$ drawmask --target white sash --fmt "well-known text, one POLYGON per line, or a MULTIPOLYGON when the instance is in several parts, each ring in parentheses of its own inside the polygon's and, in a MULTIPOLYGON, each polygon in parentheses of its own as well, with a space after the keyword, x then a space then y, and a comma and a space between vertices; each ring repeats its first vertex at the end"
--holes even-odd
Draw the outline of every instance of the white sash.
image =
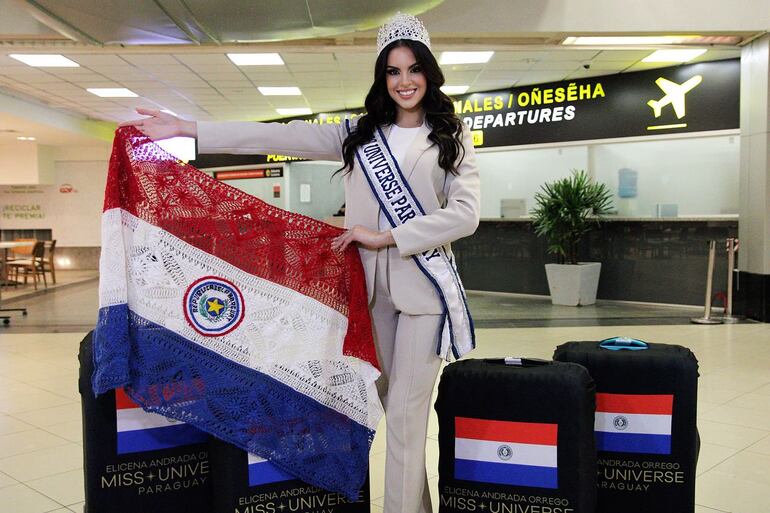
MULTIPOLYGON (((459 358, 475 347, 475 336, 472 319, 468 309, 465 292, 453 261, 442 246, 412 256, 418 267, 426 276, 434 286, 444 308, 442 328, 437 341, 437 354, 448 361, 459 358)), ((356 150, 356 156, 371 188, 390 224, 395 227, 411 219, 426 214, 412 191, 386 141, 381 129, 377 126, 373 139, 356 150)), ((346 120, 347 131, 350 135, 350 120, 346 120)))

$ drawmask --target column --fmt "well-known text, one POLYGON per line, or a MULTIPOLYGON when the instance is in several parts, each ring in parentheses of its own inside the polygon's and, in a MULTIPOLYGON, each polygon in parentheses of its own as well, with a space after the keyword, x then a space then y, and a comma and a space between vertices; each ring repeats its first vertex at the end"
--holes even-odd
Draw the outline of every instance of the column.
POLYGON ((736 285, 737 313, 766 322, 770 322, 770 133, 767 128, 770 115, 770 35, 766 34, 743 48, 741 56, 741 73, 740 120, 741 132, 740 187, 740 210, 739 233, 740 247, 738 265, 740 272, 736 285))

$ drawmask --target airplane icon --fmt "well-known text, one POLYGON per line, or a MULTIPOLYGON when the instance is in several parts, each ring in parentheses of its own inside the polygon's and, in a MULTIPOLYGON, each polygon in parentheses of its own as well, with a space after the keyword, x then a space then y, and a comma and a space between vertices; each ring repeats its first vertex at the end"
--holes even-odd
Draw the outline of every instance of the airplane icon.
POLYGON ((672 104, 678 120, 685 116, 685 94, 701 83, 702 79, 702 75, 696 75, 680 85, 661 77, 654 82, 667 94, 659 100, 651 100, 646 103, 653 109, 656 118, 660 117, 662 108, 668 104, 672 104))

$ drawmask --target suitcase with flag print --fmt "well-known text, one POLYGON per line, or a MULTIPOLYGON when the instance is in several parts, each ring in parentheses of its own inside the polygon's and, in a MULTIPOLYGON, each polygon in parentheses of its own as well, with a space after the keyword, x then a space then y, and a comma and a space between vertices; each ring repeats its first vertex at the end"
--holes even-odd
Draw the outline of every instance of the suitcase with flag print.
POLYGON ((696 422, 698 363, 691 351, 683 346, 650 343, 619 337, 603 341, 566 343, 555 349, 554 360, 577 363, 586 367, 595 381, 597 390, 597 406, 595 420, 595 432, 598 454, 598 513, 639 513, 653 511, 657 513, 690 513, 694 511, 695 474, 699 443, 696 422))
POLYGON ((435 408, 438 414, 439 432, 439 512, 446 513, 474 511, 484 513, 594 513, 596 493, 596 457, 593 435, 594 385, 586 369, 579 365, 530 359, 508 358, 504 359, 473 359, 460 361, 447 366, 442 374, 435 408))
POLYGON ((367 480, 359 493, 358 501, 352 502, 339 493, 326 491, 305 483, 282 470, 263 458, 244 451, 232 445, 211 436, 209 446, 213 481, 212 510, 217 513, 280 513, 284 512, 301 513, 370 513, 369 481, 367 480))
POLYGON ((79 386, 83 417, 85 513, 183 513, 210 513, 211 483, 207 442, 208 435, 188 425, 144 410, 136 405, 121 387, 94 398, 90 379, 93 371, 92 332, 81 341, 79 356, 80 366, 79 386))

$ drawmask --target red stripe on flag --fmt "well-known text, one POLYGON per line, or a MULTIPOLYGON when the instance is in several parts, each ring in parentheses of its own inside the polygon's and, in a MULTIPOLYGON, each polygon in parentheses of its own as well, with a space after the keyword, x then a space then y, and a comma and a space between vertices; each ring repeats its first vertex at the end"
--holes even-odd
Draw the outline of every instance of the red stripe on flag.
POLYGON ((140 408, 141 407, 130 398, 122 387, 120 387, 115 389, 116 407, 118 409, 140 408))
POLYGON ((461 438, 490 441, 557 446, 557 424, 504 421, 478 419, 462 417, 455 417, 455 438, 461 438))
POLYGON ((652 414, 671 415, 673 407, 673 395, 610 394, 606 393, 596 393, 596 411, 600 412, 615 413, 640 414, 652 414))
POLYGON ((133 127, 123 127, 116 131, 105 192, 104 211, 119 208, 248 273, 310 297, 348 317, 348 328, 343 344, 343 354, 363 360, 380 369, 373 343, 364 273, 357 248, 353 246, 341 253, 331 249, 331 240, 345 231, 306 216, 278 209, 242 191, 215 179, 170 155, 133 127))

